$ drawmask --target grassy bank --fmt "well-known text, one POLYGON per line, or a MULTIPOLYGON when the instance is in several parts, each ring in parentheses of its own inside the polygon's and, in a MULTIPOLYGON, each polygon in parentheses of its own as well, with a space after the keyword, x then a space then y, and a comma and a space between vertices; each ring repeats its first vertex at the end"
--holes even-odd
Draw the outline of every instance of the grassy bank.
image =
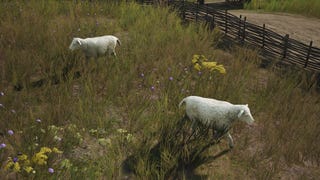
MULTIPOLYGON (((137 178, 168 178, 167 166, 178 164, 176 155, 171 153, 165 145, 161 148, 160 165, 149 161, 150 151, 163 137, 165 132, 176 129, 175 123, 183 117, 183 110, 178 110, 178 102, 188 95, 196 95, 221 99, 236 103, 248 104, 257 122, 256 128, 250 128, 241 123, 237 123, 232 131, 235 141, 235 148, 225 156, 231 165, 228 172, 231 177, 246 177, 265 178, 277 176, 295 164, 305 167, 305 162, 312 162, 312 168, 318 168, 320 151, 319 140, 319 95, 306 92, 297 87, 298 77, 293 73, 280 76, 273 72, 259 69, 259 61, 256 52, 242 48, 234 47, 232 56, 215 48, 220 38, 218 30, 211 32, 200 26, 192 25, 182 25, 180 19, 168 9, 143 6, 131 3, 118 4, 102 2, 36 1, 9 1, 1 2, 0 11, 0 89, 1 93, 0 98, 0 144, 1 178, 60 179, 119 179, 123 176, 121 172, 121 164, 123 160, 139 151, 135 172, 137 178), (117 57, 102 57, 87 64, 82 52, 69 52, 68 47, 73 37, 91 37, 106 34, 117 35, 123 44, 116 48, 117 57), (194 54, 203 54, 211 61, 216 61, 226 67, 226 74, 206 71, 199 72, 194 69, 191 61, 194 54), (37 87, 32 84, 43 79, 42 84, 37 87)), ((207 155, 215 154, 228 146, 223 139, 221 143, 206 151, 207 155)), ((226 172, 212 171, 204 163, 202 174, 211 177, 222 175, 226 172)), ((219 167, 225 165, 223 160, 219 167)))
POLYGON ((320 18, 320 1, 316 0, 310 0, 306 1, 302 0, 285 0, 281 1, 275 0, 252 0, 250 3, 245 5, 245 8, 250 9, 261 10, 265 11, 278 12, 285 12, 304 15, 306 16, 310 16, 320 18))

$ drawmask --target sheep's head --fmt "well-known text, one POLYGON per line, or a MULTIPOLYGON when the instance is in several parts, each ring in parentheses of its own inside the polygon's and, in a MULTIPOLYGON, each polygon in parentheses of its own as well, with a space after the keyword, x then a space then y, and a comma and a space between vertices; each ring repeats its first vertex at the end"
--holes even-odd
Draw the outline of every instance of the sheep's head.
POLYGON ((73 39, 69 47, 69 49, 73 51, 74 50, 81 48, 82 43, 81 42, 80 38, 73 38, 73 39))
POLYGON ((242 105, 240 110, 238 114, 238 116, 239 120, 243 121, 249 124, 251 124, 255 121, 254 120, 252 116, 249 108, 247 104, 246 105, 242 105))

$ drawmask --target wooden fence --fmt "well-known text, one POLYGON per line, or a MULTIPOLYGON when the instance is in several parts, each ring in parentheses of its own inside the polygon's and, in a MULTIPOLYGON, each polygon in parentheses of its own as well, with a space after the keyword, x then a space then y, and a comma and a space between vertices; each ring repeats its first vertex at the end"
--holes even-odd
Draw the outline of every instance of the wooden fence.
POLYGON ((320 72, 320 49, 316 47, 312 46, 312 40, 309 45, 290 38, 288 34, 284 35, 280 35, 273 31, 266 28, 265 24, 260 26, 247 22, 245 16, 244 18, 236 16, 227 12, 227 10, 218 10, 206 5, 200 5, 195 3, 183 1, 169 1, 169 5, 179 12, 182 18, 188 21, 203 23, 211 29, 218 27, 224 32, 227 37, 233 41, 244 44, 251 45, 260 49, 260 55, 264 58, 269 59, 278 60, 282 63, 287 64, 294 65, 309 71, 320 72))

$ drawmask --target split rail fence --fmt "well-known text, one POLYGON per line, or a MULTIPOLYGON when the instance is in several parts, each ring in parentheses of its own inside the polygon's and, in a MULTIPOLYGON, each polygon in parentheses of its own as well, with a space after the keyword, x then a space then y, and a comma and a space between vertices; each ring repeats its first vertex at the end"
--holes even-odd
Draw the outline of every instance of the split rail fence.
POLYGON ((296 66, 309 71, 320 72, 320 49, 313 46, 312 40, 309 45, 290 38, 288 34, 284 35, 284 36, 266 28, 265 24, 262 26, 255 25, 246 21, 246 17, 238 17, 230 13, 226 10, 218 10, 213 8, 208 5, 198 5, 200 4, 184 1, 169 1, 169 5, 179 12, 183 20, 192 21, 198 23, 203 23, 211 29, 218 27, 222 30, 227 37, 233 41, 240 43, 245 44, 259 48, 261 53, 260 54, 263 58, 270 59, 275 59, 282 63, 296 66))

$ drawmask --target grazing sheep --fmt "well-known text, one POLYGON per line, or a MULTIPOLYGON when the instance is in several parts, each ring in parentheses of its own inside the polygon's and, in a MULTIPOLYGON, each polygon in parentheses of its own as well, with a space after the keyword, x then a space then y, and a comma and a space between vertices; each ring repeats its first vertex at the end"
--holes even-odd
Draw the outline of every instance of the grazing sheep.
POLYGON ((70 50, 82 49, 85 55, 87 60, 91 58, 91 57, 96 58, 97 58, 106 54, 107 52, 110 56, 112 53, 115 57, 116 55, 115 49, 117 44, 120 46, 121 42, 120 41, 117 37, 110 35, 106 35, 104 36, 96 37, 83 39, 81 38, 73 38, 73 39, 69 47, 70 50))
POLYGON ((229 143, 229 147, 232 148, 234 145, 232 137, 228 131, 231 127, 232 123, 237 120, 243 121, 249 124, 253 123, 254 121, 249 109, 248 105, 235 105, 225 101, 215 100, 216 99, 205 98, 197 96, 189 96, 180 101, 179 107, 185 103, 186 105, 186 116, 193 122, 192 125, 193 127, 196 123, 200 123, 206 126, 211 128, 215 131, 214 138, 218 139, 219 138, 226 134, 229 143))

